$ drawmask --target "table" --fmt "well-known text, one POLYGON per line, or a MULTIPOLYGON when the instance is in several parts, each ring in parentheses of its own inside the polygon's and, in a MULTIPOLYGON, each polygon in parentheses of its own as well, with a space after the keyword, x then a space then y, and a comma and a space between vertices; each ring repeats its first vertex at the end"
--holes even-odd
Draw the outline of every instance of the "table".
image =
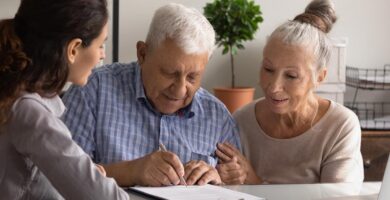
MULTIPOLYGON (((376 199, 380 189, 381 182, 365 182, 361 185, 356 185, 347 183, 325 184, 301 184, 279 185, 243 185, 223 186, 223 187, 234 190, 246 193, 265 198, 268 200, 307 200, 320 199, 324 200, 329 199, 348 199, 345 197, 360 196, 366 196, 370 199, 376 199)), ((146 198, 144 198, 133 193, 129 193, 131 200, 142 200, 146 198)))
POLYGON ((376 130, 378 131, 362 131, 361 149, 362 157, 363 155, 365 181, 382 181, 388 158, 388 155, 390 151, 390 131, 382 131, 376 130))

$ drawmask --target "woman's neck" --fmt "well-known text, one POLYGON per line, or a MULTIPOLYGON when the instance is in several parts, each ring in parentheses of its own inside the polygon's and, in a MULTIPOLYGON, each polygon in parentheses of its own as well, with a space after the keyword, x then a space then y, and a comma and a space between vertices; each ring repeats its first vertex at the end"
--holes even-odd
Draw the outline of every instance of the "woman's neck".
POLYGON ((277 138, 283 139, 295 137, 302 134, 308 130, 318 121, 319 105, 319 99, 313 95, 313 96, 309 98, 303 103, 294 110, 288 113, 280 114, 275 113, 270 110, 268 106, 264 106, 259 110, 264 114, 257 113, 258 122, 265 132, 272 137, 277 138))
POLYGON ((272 117, 275 122, 290 129, 293 128, 301 127, 308 124, 308 125, 312 125, 312 122, 315 117, 316 114, 318 109, 318 99, 315 97, 311 97, 313 98, 308 99, 304 102, 300 104, 297 108, 292 111, 287 113, 279 114, 275 113, 271 114, 272 117))

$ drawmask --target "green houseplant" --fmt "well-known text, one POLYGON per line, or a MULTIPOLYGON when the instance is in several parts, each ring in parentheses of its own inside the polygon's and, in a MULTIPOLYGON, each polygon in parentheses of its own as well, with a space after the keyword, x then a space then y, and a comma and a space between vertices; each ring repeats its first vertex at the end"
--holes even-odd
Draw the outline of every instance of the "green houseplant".
MULTIPOLYGON (((238 49, 245 49, 243 42, 252 40, 259 27, 259 25, 263 20, 260 6, 255 4, 253 0, 214 0, 213 2, 207 3, 204 9, 204 14, 213 26, 216 33, 216 42, 219 47, 223 47, 222 55, 229 53, 230 57, 231 77, 231 88, 233 89, 237 88, 235 81, 235 74, 234 57, 237 53, 238 49)), ((231 109, 225 100, 225 97, 219 97, 215 89, 216 96, 222 100, 227 106, 232 113, 236 108, 231 109)), ((233 97, 239 101, 243 98, 237 97, 233 97)), ((252 89, 252 100, 254 89, 252 89)), ((236 100, 226 100, 226 101, 234 101, 236 100)))

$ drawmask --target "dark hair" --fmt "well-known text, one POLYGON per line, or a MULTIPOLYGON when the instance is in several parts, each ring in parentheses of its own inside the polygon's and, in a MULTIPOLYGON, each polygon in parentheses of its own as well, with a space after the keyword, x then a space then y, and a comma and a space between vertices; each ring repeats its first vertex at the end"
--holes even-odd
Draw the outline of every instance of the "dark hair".
POLYGON ((22 91, 35 92, 43 96, 51 96, 59 93, 66 83, 68 76, 67 45, 72 39, 81 38, 83 47, 88 47, 94 39, 99 36, 108 19, 107 5, 106 0, 22 0, 14 19, 7 19, 0 21, 0 125, 5 123, 8 117, 10 108, 16 99, 20 96, 22 91))

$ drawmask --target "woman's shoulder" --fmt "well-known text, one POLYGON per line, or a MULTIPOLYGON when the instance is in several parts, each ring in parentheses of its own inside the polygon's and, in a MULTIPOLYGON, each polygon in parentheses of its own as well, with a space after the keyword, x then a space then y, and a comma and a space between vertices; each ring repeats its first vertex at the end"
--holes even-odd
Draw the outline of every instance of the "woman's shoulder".
POLYGON ((35 93, 26 93, 22 95, 15 101, 15 102, 12 107, 12 111, 14 112, 18 112, 19 110, 23 110, 27 112, 33 112, 35 111, 44 109, 45 110, 49 110, 48 106, 46 106, 44 102, 42 97, 39 94, 35 93))
POLYGON ((330 106, 327 112, 315 128, 324 131, 329 137, 334 138, 342 138, 346 136, 352 134, 357 136, 355 137, 360 137, 360 125, 359 120, 356 114, 352 111, 343 105, 333 101, 331 101, 330 106), (340 137, 334 137, 336 133, 340 137))
POLYGON ((58 95, 49 98, 43 97, 36 93, 25 93, 22 95, 16 100, 11 109, 14 113, 19 111, 27 113, 27 112, 31 112, 36 114, 41 113, 51 113, 58 117, 61 116, 65 109, 65 107, 62 102, 58 95))
POLYGON ((332 121, 337 121, 335 120, 342 121, 342 122, 347 120, 349 121, 351 120, 358 121, 358 117, 357 116, 353 111, 341 104, 333 101, 330 101, 330 106, 328 111, 329 113, 329 119, 330 117, 332 121))

